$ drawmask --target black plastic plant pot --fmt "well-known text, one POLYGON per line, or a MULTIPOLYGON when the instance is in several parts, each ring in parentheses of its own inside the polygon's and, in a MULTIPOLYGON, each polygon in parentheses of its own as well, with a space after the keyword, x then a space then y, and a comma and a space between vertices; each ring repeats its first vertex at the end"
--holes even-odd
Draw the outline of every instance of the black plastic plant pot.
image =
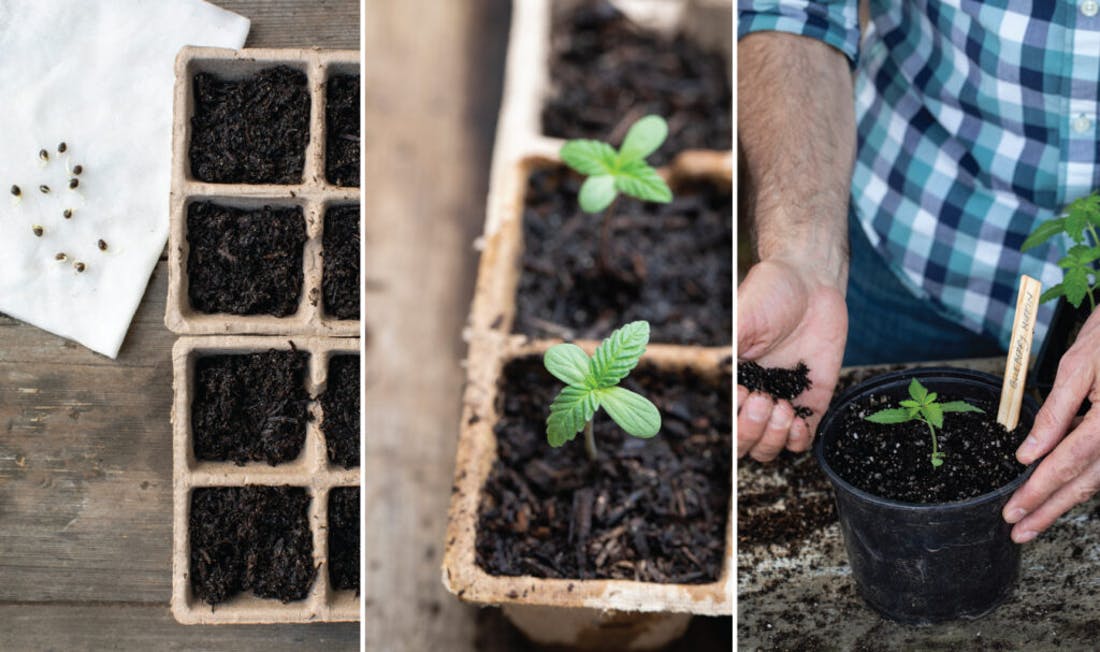
MULTIPOLYGON (((1046 399, 1052 389, 1061 359, 1076 339, 1077 334, 1091 313, 1091 308, 1087 300, 1079 308, 1075 308, 1064 298, 1060 298, 1057 304, 1052 321, 1044 340, 1032 371, 1031 383, 1042 399, 1046 399)), ((1079 409, 1079 416, 1083 416, 1091 405, 1087 399, 1079 409)))
MULTIPOLYGON (((1002 382, 992 375, 953 368, 930 368, 882 374, 852 388, 836 400, 822 421, 815 447, 816 459, 834 486, 841 528, 850 564, 859 592, 870 606, 885 617, 908 624, 927 624, 957 619, 973 619, 988 613, 1010 596, 1019 575, 1021 547, 1010 540, 1010 526, 1004 522, 1000 512, 1013 492, 1024 483, 1033 467, 995 491, 963 501, 941 504, 913 504, 882 498, 861 490, 842 479, 826 461, 826 449, 838 438, 842 414, 853 404, 865 403, 872 395, 895 401, 908 397, 908 384, 914 376, 931 391, 997 405, 1002 382)), ((1020 422, 1029 428, 1037 410, 1036 401, 1025 396, 1020 422)))

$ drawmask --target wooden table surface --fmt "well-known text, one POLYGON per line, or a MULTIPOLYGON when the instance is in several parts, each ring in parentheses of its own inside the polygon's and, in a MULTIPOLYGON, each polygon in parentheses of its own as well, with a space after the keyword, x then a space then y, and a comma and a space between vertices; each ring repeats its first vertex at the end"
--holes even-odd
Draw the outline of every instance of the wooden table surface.
MULTIPOLYGON (((159 263, 117 361, 113 361, 49 334, 0 315, 0 650, 266 650, 357 650, 360 627, 355 623, 285 626, 191 627, 177 625, 169 613, 172 463, 170 421, 171 381, 170 349, 175 338, 163 327, 167 271, 164 259, 159 263)), ((359 47, 359 3, 355 0, 214 0, 218 4, 253 20, 247 46, 353 48, 359 47)))

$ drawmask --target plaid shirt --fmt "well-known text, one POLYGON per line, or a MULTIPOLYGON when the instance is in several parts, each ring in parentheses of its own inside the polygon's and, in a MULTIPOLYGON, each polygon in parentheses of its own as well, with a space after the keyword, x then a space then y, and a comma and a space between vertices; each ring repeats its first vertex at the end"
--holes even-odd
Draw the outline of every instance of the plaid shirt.
MULTIPOLYGON (((947 317, 974 331, 995 336, 1007 349, 1020 273, 1030 274, 1049 287, 1061 281, 1062 273, 1055 263, 1070 244, 1062 239, 1023 255, 1018 250, 1029 233, 1067 203, 1100 187, 1100 140, 1096 123, 1100 115, 1100 0, 871 0, 871 21, 860 43, 856 0, 740 0, 739 35, 768 30, 799 34, 822 40, 843 52, 857 68, 855 102, 859 148, 852 181, 852 211, 876 248, 915 295, 928 299, 947 317)), ((1039 311, 1037 343, 1042 340, 1054 309, 1050 302, 1039 311)))

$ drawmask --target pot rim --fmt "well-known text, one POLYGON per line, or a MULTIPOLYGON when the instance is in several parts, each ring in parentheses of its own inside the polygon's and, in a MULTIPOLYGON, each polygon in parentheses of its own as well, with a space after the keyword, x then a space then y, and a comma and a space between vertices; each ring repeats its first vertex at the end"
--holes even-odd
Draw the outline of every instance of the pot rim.
MULTIPOLYGON (((1040 461, 1036 460, 1010 482, 990 492, 962 500, 943 503, 914 503, 881 497, 856 487, 841 477, 826 461, 824 452, 826 433, 843 408, 870 393, 902 380, 916 378, 938 380, 967 380, 992 387, 999 392, 1002 380, 989 373, 956 367, 935 366, 889 372, 875 376, 850 388, 834 401, 820 423, 813 450, 816 461, 837 490, 842 490, 868 503, 901 511, 919 512, 948 510, 961 511, 995 502, 1014 492, 1027 481, 1040 461)), ((1039 407, 1034 398, 1025 393, 1021 414, 1031 413, 1033 418, 1039 407)))

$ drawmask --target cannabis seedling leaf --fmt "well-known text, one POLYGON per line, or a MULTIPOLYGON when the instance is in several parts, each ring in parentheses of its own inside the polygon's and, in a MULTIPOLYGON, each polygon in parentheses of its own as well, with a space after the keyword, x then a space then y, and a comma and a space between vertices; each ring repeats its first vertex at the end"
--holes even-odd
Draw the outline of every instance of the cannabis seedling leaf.
POLYGON ((566 343, 550 347, 544 355, 544 366, 552 375, 566 384, 550 405, 550 414, 547 420, 547 438, 551 446, 558 447, 575 438, 577 433, 584 429, 586 437, 586 449, 591 458, 595 459, 595 445, 592 433, 592 419, 600 407, 604 408, 615 423, 634 437, 647 438, 655 436, 661 427, 661 418, 658 410, 647 398, 617 385, 637 366, 648 344, 650 329, 648 322, 637 321, 628 324, 615 331, 599 345, 591 358, 574 344, 566 343))
POLYGON ((938 394, 927 390, 915 377, 907 388, 911 398, 899 401, 899 408, 887 408, 863 417, 868 421, 880 424, 900 424, 915 420, 925 423, 930 432, 933 446, 930 462, 935 469, 944 463, 945 454, 939 451, 936 430, 943 427, 945 414, 968 412, 984 413, 984 411, 964 401, 954 401, 942 403, 937 402, 938 394))
POLYGON ((1046 290, 1039 299, 1042 303, 1062 296, 1076 308, 1080 308, 1087 296, 1092 310, 1096 309, 1095 293, 1100 289, 1100 273, 1095 264, 1100 258, 1100 195, 1093 194, 1073 201, 1066 208, 1063 216, 1041 223, 1021 246, 1021 250, 1026 252, 1049 241, 1056 236, 1065 234, 1074 244, 1057 264, 1065 270, 1062 282, 1046 290))

